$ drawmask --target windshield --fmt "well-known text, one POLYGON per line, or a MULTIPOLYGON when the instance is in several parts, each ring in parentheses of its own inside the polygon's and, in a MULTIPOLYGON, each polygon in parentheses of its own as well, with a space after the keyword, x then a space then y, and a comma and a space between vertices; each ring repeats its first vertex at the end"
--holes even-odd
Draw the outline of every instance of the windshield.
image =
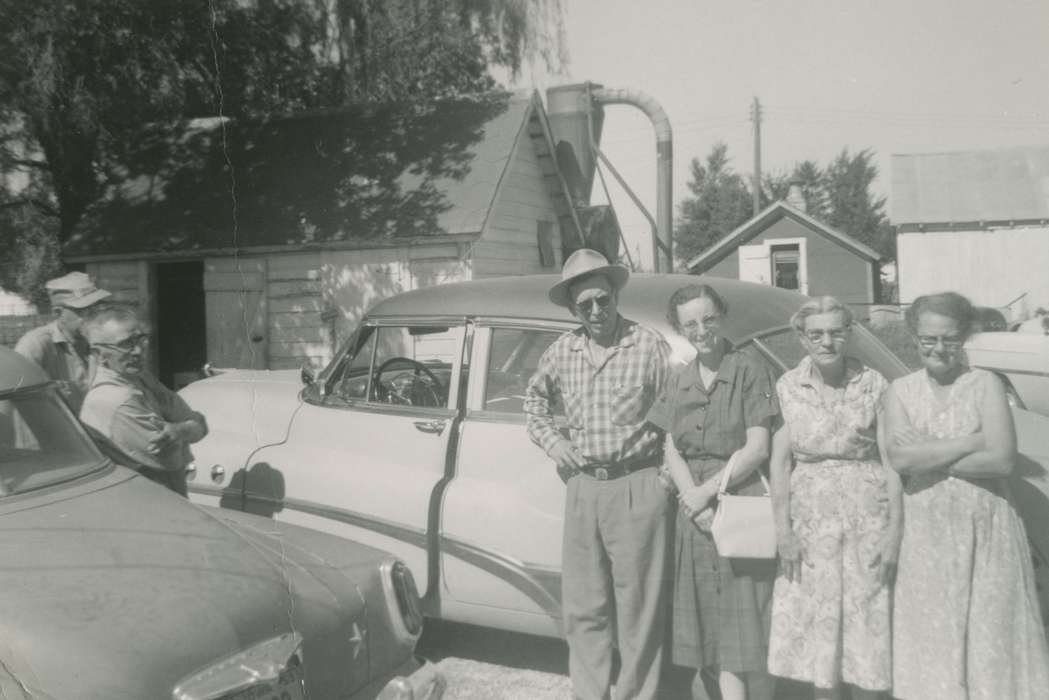
POLYGON ((0 498, 20 494, 81 476, 100 467, 105 461, 76 421, 66 405, 50 387, 41 386, 0 394, 0 498))

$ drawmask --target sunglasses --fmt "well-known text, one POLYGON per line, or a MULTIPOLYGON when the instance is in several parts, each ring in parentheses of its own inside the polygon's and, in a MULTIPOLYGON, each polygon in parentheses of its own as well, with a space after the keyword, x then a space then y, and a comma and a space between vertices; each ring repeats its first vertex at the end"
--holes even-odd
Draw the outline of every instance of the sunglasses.
POLYGON ((576 309, 583 313, 589 313, 592 311, 607 309, 612 302, 612 296, 607 294, 596 296, 588 299, 573 303, 576 309))

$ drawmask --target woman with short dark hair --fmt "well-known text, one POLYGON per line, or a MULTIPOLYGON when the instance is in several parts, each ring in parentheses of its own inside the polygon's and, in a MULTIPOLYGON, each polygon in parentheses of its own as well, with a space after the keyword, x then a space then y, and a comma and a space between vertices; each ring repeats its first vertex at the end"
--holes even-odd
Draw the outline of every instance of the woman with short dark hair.
POLYGON ((773 378, 767 366, 749 350, 737 350, 721 333, 729 309, 714 289, 707 285, 694 284, 678 289, 669 300, 667 318, 676 331, 687 338, 697 353, 695 360, 671 372, 663 393, 648 414, 649 421, 666 431, 665 463, 680 497, 674 544, 672 640, 671 656, 675 664, 697 669, 693 684, 693 698, 706 698, 702 675, 704 670, 716 677, 723 700, 758 700, 771 697, 771 681, 766 672, 769 609, 775 566, 773 561, 732 560, 719 556, 709 531, 723 468, 733 462, 732 489, 736 493, 765 494, 757 469, 768 459, 770 424, 778 413, 773 388, 773 378))
POLYGON ((893 382, 886 398, 888 449, 894 468, 906 477, 904 533, 894 600, 894 695, 900 698, 926 700, 1032 700, 1049 697, 1049 654, 1036 592, 1029 547, 1024 526, 1011 501, 1007 479, 1016 461, 1016 434, 1003 385, 992 372, 967 367, 962 347, 973 325, 974 309, 963 295, 947 292, 919 297, 906 311, 906 320, 917 341, 924 368, 893 382))

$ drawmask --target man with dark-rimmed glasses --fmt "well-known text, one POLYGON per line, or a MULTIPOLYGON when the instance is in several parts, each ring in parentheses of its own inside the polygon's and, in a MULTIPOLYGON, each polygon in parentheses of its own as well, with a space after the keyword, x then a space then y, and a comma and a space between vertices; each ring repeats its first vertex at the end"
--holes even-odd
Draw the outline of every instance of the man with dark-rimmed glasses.
POLYGON ((620 670, 614 681, 617 700, 654 698, 657 694, 666 614, 664 577, 667 563, 668 495, 659 476, 662 459, 662 432, 647 421, 647 413, 661 390, 668 370, 669 347, 659 334, 618 314, 618 296, 630 274, 626 267, 608 262, 597 250, 581 249, 572 254, 564 264, 561 281, 550 289, 549 299, 570 310, 582 326, 561 336, 545 351, 527 388, 524 407, 530 438, 547 452, 567 485, 562 560, 562 617, 570 654, 569 664, 574 697, 584 700, 608 699, 613 681, 613 648, 619 648, 620 670), (554 412, 563 412, 568 424, 568 436, 562 435, 554 421, 554 412))
POLYGON ((84 330, 96 362, 95 375, 80 412, 81 420, 129 458, 143 475, 182 495, 187 496, 186 468, 193 459, 188 446, 202 439, 208 431, 204 417, 191 409, 180 396, 160 383, 145 367, 145 350, 148 340, 132 310, 122 307, 112 307, 102 311, 85 323, 84 330))

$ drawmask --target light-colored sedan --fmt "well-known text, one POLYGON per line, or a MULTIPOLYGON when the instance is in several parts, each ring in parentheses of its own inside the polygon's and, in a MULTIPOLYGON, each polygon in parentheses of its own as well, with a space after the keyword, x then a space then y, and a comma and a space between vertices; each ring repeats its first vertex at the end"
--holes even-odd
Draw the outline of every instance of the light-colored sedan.
POLYGON ((306 698, 359 699, 382 697, 403 700, 439 699, 442 681, 432 664, 420 666, 412 654, 423 623, 414 582, 404 564, 389 554, 336 537, 234 511, 202 508, 109 459, 92 441, 38 367, 11 351, 0 347, 0 698, 19 700, 299 700, 306 698))
POLYGON ((1049 335, 1030 332, 986 332, 974 334, 967 342, 965 348, 969 362, 973 366, 995 371, 1005 382, 1011 401, 1016 405, 1049 417, 1049 335))
MULTIPOLYGON (((533 276, 469 282, 406 293, 377 304, 326 370, 304 386, 297 372, 231 372, 186 386, 182 396, 210 419, 211 435, 196 446, 197 473, 190 485, 192 498, 350 537, 396 553, 425 585, 424 606, 428 614, 453 620, 545 635, 559 634, 561 538, 565 488, 549 458, 525 435, 524 390, 544 350, 564 331, 577 326, 567 311, 550 304, 545 295, 557 276, 533 276)), ((636 274, 620 296, 623 315, 663 332, 680 362, 692 356, 689 344, 671 331, 665 318, 667 300, 676 288, 702 280, 712 284, 731 307, 723 331, 737 345, 754 347, 777 375, 796 364, 804 353, 788 320, 804 298, 786 290, 722 279, 636 274)), ((1017 484, 1031 513, 1038 557, 1049 555, 1049 479, 1049 419, 1020 411, 1021 448, 1026 452, 1017 484)), ((906 373, 904 365, 866 329, 856 326, 850 352, 891 379, 906 373)))

